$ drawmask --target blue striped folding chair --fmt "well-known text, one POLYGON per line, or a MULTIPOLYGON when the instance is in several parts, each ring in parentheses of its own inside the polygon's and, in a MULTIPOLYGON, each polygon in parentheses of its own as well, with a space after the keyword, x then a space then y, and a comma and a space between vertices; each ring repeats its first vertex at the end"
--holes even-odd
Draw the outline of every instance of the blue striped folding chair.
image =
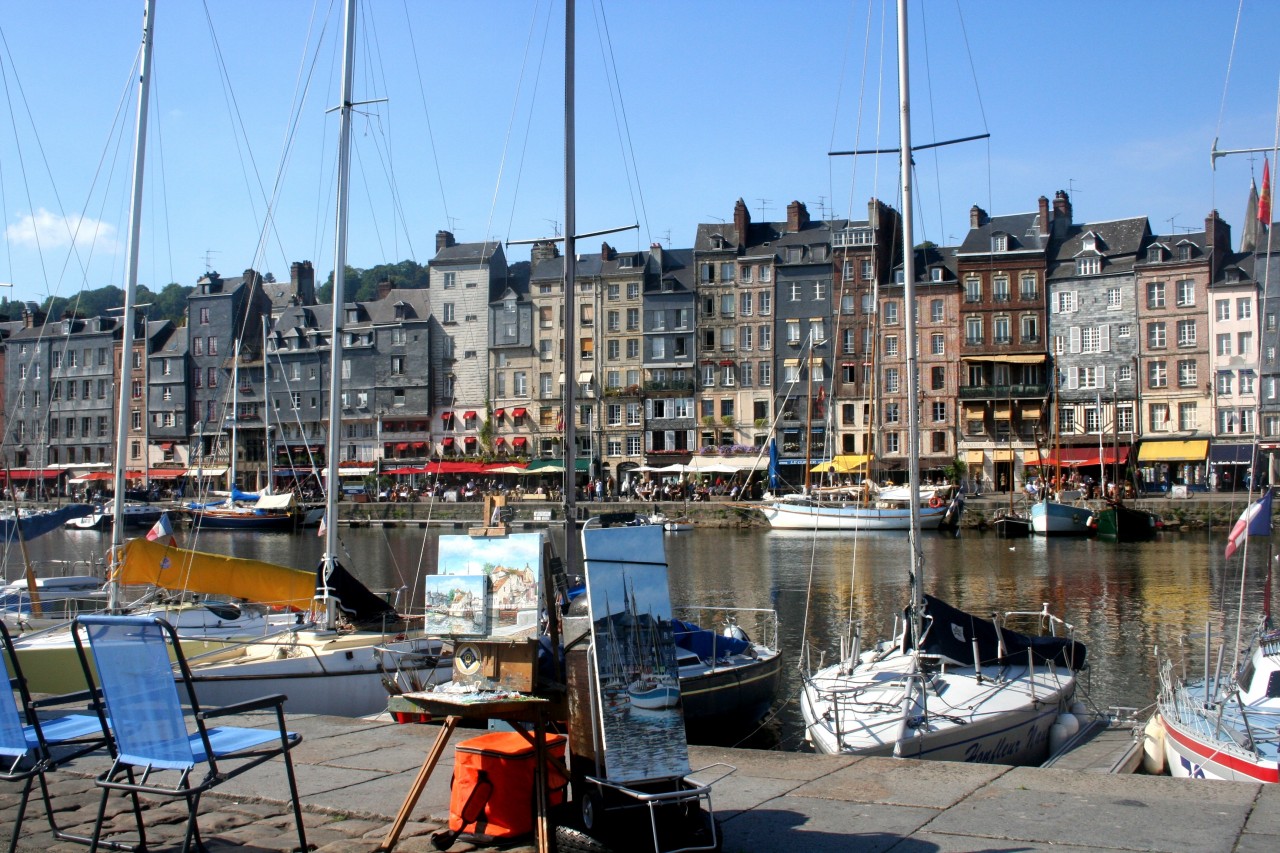
MULTIPOLYGON (((76 642, 82 666, 100 685, 105 705, 99 712, 110 718, 115 757, 112 766, 96 780, 102 794, 90 850, 99 844, 109 795, 113 790, 186 801, 189 811, 183 851, 202 846, 197 821, 200 798, 207 791, 280 755, 284 760, 300 849, 308 850, 290 750, 303 740, 300 734, 287 731, 283 708, 286 697, 279 694, 217 708, 201 708, 176 633, 169 623, 158 617, 110 616, 78 616, 76 642), (205 725, 207 720, 274 707, 277 726, 262 728, 205 725)), ((139 842, 145 847, 144 829, 139 824, 139 842)))
MULTIPOLYGON (((32 790, 38 781, 50 829, 57 839, 88 843, 90 839, 65 833, 56 823, 45 774, 68 762, 109 745, 100 714, 55 714, 51 711, 42 717, 40 709, 64 705, 89 699, 92 694, 88 691, 33 701, 21 670, 21 664, 6 626, 0 621, 0 675, 4 676, 6 688, 0 690, 0 779, 23 784, 9 849, 10 853, 15 851, 32 790)), ((140 812, 135 801, 135 815, 140 821, 140 812)))

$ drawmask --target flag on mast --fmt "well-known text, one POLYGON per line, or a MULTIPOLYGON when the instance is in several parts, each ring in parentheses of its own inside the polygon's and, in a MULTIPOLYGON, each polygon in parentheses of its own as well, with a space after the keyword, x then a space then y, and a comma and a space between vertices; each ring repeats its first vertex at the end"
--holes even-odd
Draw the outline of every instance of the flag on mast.
POLYGON ((175 533, 166 511, 162 514, 146 534, 145 538, 150 541, 156 541, 168 536, 171 545, 176 543, 175 533))
POLYGON ((1261 224, 1268 227, 1271 223, 1271 189, 1268 159, 1264 155, 1264 161, 1263 182, 1261 192, 1258 203, 1258 218, 1261 224))
POLYGON ((321 517, 318 527, 317 536, 323 538, 327 531, 327 510, 321 517))
POLYGON ((1264 495, 1245 509, 1229 534, 1225 554, 1226 558, 1230 558, 1244 543, 1248 536, 1270 536, 1272 528, 1272 505, 1273 491, 1269 487, 1264 495))

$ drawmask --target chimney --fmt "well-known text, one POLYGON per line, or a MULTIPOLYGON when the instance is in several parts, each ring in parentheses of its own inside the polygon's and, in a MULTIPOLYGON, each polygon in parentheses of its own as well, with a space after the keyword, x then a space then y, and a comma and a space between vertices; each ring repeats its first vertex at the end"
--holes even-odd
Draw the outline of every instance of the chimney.
POLYGON ((29 301, 24 303, 23 318, 23 328, 30 329, 42 324, 44 320, 44 315, 39 309, 37 303, 29 301))
POLYGON ((970 225, 971 229, 978 228, 987 223, 988 219, 987 213, 981 208, 975 204, 971 207, 970 214, 970 225))
POLYGON ((1219 217, 1218 211, 1214 210, 1205 218, 1206 247, 1210 257, 1211 271, 1211 279, 1216 276, 1221 267, 1226 255, 1230 252, 1231 242, 1231 230, 1229 225, 1219 217))
POLYGON ((542 241, 533 244, 531 251, 531 266, 535 269, 541 262, 559 257, 560 255, 558 245, 552 241, 542 241))
POLYGON ((652 257, 656 260, 658 269, 657 270, 660 276, 663 270, 663 250, 661 244, 657 242, 651 243, 650 252, 652 257))
POLYGON ((739 198, 736 203, 734 209, 733 218, 737 242, 739 247, 747 245, 748 240, 749 229, 751 223, 749 211, 743 199, 739 198))
POLYGON ((436 236, 436 252, 438 253, 444 249, 456 245, 455 239, 453 234, 446 230, 438 230, 436 236))
POLYGON ((1055 225, 1059 219, 1065 219, 1063 227, 1067 227, 1071 225, 1072 217, 1072 206, 1066 191, 1058 190, 1055 194, 1053 202, 1054 219, 1055 225))
POLYGON ((1038 198, 1039 218, 1039 232, 1041 236, 1048 236, 1050 233, 1049 204, 1047 197, 1043 195, 1038 198))
POLYGON ((601 255, 601 261, 603 262, 611 260, 614 258, 614 251, 607 242, 602 242, 601 255))
POLYGON ((787 207, 787 230, 792 233, 800 231, 809 224, 809 215, 806 206, 797 200, 791 202, 787 207))
POLYGON ((386 298, 389 294, 393 287, 393 283, 391 279, 383 279, 377 283, 376 292, 376 300, 381 300, 386 298))
POLYGON ((315 305, 315 274, 312 262, 308 261, 292 263, 290 269, 290 280, 291 290, 298 304, 315 305))

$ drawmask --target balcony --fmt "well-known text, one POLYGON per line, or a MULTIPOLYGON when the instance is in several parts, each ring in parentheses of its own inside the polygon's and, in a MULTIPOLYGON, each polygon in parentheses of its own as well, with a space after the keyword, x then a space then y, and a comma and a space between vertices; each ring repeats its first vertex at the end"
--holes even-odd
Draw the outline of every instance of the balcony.
POLYGON ((671 391, 682 392, 691 392, 695 390, 695 383, 691 380, 685 380, 683 381, 649 381, 644 383, 643 389, 647 392, 671 391))
POLYGON ((959 388, 959 399, 1043 399, 1048 393, 1048 384, 1035 384, 997 385, 963 386, 959 388))

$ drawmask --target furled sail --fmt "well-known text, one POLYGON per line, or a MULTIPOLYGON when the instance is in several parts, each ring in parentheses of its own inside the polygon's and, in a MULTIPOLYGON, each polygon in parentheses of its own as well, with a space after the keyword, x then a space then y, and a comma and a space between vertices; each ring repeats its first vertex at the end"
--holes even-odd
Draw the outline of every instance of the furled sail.
POLYGON ((313 602, 315 579, 314 573, 284 567, 262 561, 212 554, 173 547, 163 542, 136 538, 127 543, 117 570, 121 584, 148 584, 171 590, 230 596, 267 605, 309 611, 313 602))

